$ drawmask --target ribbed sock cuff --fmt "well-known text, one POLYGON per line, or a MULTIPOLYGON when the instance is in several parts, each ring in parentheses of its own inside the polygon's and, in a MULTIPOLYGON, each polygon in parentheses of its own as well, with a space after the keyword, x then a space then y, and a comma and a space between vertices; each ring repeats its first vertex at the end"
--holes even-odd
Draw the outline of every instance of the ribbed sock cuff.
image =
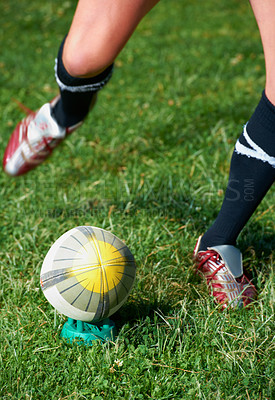
POLYGON ((266 96, 265 91, 263 91, 261 99, 259 103, 249 121, 248 124, 247 128, 249 129, 253 129, 253 125, 254 123, 258 124, 259 123, 265 128, 268 130, 273 131, 275 134, 275 107, 269 100, 266 96))
POLYGON ((66 90, 72 92, 95 92, 99 90, 105 86, 110 79, 112 75, 114 64, 107 67, 104 71, 97 75, 93 77, 89 78, 80 78, 71 76, 66 70, 62 60, 62 56, 65 39, 64 39, 60 47, 56 61, 55 68, 55 74, 56 80, 61 90, 66 90))
MULTIPOLYGON (((249 121, 246 128, 250 138, 268 154, 274 157, 275 155, 275 107, 268 99, 263 91, 261 99, 259 103, 249 121)), ((240 138, 240 142, 242 143, 242 138, 240 138)))

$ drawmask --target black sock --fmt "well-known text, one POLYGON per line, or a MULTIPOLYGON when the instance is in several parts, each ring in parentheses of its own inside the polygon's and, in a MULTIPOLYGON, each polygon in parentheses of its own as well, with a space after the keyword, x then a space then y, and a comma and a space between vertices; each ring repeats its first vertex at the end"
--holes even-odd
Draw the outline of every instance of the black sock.
POLYGON ((62 61, 62 56, 64 41, 63 41, 60 47, 56 63, 56 79, 60 89, 60 99, 52 109, 52 114, 58 123, 60 125, 64 127, 70 127, 80 122, 85 118, 89 111, 91 103, 96 93, 108 82, 112 75, 113 65, 108 67, 97 76, 90 78, 77 78, 70 75, 65 68, 62 61))
POLYGON ((263 93, 262 97, 255 111, 236 144, 235 150, 232 157, 228 184, 222 206, 217 218, 211 227, 204 235, 201 242, 200 250, 205 250, 209 247, 226 244, 235 245, 239 234, 275 180, 275 108, 263 93))

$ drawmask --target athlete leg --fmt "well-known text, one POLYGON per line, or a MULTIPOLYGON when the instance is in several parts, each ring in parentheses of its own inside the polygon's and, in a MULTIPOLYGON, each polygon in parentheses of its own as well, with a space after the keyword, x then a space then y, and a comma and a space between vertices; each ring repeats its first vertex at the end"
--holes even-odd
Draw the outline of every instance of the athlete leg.
POLYGON ((67 37, 65 42, 63 54, 63 62, 66 69, 70 75, 78 77, 91 77, 97 75, 113 62, 123 48, 142 18, 157 4, 159 0, 79 0, 73 20, 67 37))
POLYGON ((112 63, 123 47, 144 15, 159 1, 156 0, 79 0, 69 33, 59 50, 56 62, 56 79, 60 89, 60 95, 58 99, 51 103, 46 104, 29 118, 22 120, 17 126, 10 139, 4 155, 3 164, 5 171, 9 174, 15 176, 20 175, 29 171, 44 161, 65 136, 79 126, 83 121, 95 102, 96 94, 110 79, 112 72, 112 63), (24 135, 21 134, 23 128, 24 135))
POLYGON ((62 126, 68 127, 82 121, 89 112, 90 106, 95 98, 95 93, 109 81, 112 73, 112 63, 129 38, 143 16, 156 4, 158 0, 80 0, 75 13, 69 33, 59 51, 56 67, 56 77, 60 89, 61 97, 53 109, 53 114, 57 122, 62 126))
POLYGON ((251 4, 258 23, 263 45, 266 67, 266 83, 265 90, 257 107, 236 144, 235 150, 232 157, 229 181, 222 207, 215 222, 202 238, 201 245, 201 250, 213 245, 234 244, 238 236, 273 183, 275 178, 275 44, 274 40, 275 34, 275 4, 274 0, 251 0, 251 4), (253 188, 253 196, 245 196, 245 187, 249 182, 253 188))
POLYGON ((266 68, 266 85, 265 90, 267 98, 275 105, 275 43, 274 39, 275 35, 275 2, 272 0, 250 0, 251 5, 254 12, 255 17, 258 24, 261 36, 265 58, 266 68))
POLYGON ((251 0, 251 4, 258 23, 263 45, 266 65, 266 85, 260 101, 251 118, 244 128, 243 132, 236 144, 231 161, 229 180, 220 212, 210 229, 198 241, 194 251, 194 261, 196 270, 201 272, 205 277, 211 293, 217 302, 222 304, 223 308, 227 306, 238 307, 249 305, 256 296, 256 290, 254 286, 244 274, 239 250, 234 247, 238 236, 275 180, 275 62, 275 0, 251 0))

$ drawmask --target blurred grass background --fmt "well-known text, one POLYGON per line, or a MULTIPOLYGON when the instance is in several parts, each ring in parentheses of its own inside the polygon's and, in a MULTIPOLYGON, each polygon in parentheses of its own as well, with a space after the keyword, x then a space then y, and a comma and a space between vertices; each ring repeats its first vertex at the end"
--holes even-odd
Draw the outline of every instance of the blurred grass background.
MULTIPOLYGON (((117 61, 114 76, 108 85, 100 94, 98 104, 83 126, 66 141, 45 164, 26 176, 14 180, 0 173, 1 189, 0 217, 1 342, 0 391, 2 399, 234 399, 274 399, 274 273, 274 191, 269 192, 241 235, 238 244, 244 256, 244 263, 253 277, 260 297, 252 309, 221 313, 209 298, 205 287, 192 273, 192 252, 198 235, 205 231, 217 214, 223 198, 234 144, 258 102, 264 87, 264 61, 259 33, 248 2, 207 0, 203 1, 162 0, 141 23, 117 61), (119 331, 116 342, 86 348, 68 344, 58 337, 65 318, 56 314, 39 289, 39 275, 43 259, 51 245, 62 233, 76 226, 84 224, 97 226, 111 231, 124 240, 134 253, 138 266, 136 284, 126 304, 113 317, 119 331)), ((15 100, 35 110, 57 94, 53 68, 59 45, 70 25, 76 1, 18 1, 10 0, 1 6, 0 25, 1 48, 0 61, 0 104, 1 126, 0 148, 2 155, 12 130, 23 115, 15 100)))

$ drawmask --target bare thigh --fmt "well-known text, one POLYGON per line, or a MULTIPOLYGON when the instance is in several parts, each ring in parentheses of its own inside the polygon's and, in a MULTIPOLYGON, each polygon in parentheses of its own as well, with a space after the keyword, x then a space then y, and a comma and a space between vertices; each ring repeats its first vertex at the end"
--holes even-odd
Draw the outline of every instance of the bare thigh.
POLYGON ((258 24, 262 40, 265 58, 266 70, 266 94, 270 101, 275 105, 275 39, 275 0, 250 0, 254 14, 258 24))
POLYGON ((69 32, 65 44, 63 54, 63 61, 68 72, 75 76, 93 76, 111 64, 123 48, 142 18, 157 4, 159 0, 79 0, 69 32))

